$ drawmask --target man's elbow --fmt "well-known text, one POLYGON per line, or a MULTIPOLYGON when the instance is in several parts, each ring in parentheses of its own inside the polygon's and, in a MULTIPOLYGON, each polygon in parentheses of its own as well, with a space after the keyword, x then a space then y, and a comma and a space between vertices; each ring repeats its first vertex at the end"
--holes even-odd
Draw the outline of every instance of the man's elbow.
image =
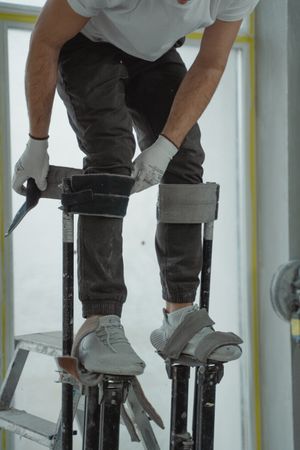
POLYGON ((29 52, 34 53, 38 52, 39 54, 42 53, 55 55, 59 54, 63 44, 48 37, 45 33, 41 33, 40 27, 35 27, 31 35, 30 41, 29 52))
POLYGON ((200 66, 202 70, 206 70, 211 71, 218 73, 223 73, 226 67, 228 58, 217 58, 219 59, 213 58, 215 59, 209 58, 205 58, 199 54, 195 61, 200 66))

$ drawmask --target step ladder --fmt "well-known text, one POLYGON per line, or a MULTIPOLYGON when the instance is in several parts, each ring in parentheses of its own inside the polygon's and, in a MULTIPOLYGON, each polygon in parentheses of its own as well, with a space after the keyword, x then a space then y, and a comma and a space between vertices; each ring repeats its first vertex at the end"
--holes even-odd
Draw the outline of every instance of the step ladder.
MULTIPOLYGON (((17 434, 23 437, 31 440, 45 447, 57 450, 61 448, 59 438, 61 422, 60 416, 56 423, 31 414, 25 411, 17 409, 11 406, 15 392, 24 368, 29 352, 33 352, 50 356, 54 358, 61 355, 62 351, 61 347, 62 335, 61 331, 54 331, 52 332, 28 334, 15 337, 15 351, 4 380, 0 392, 0 428, 17 434)), ((77 413, 77 417, 81 430, 83 422, 83 406, 78 404, 82 394, 81 394, 79 386, 73 385, 74 399, 74 409, 77 413)))
MULTIPOLYGON (((32 414, 26 411, 17 409, 11 406, 15 392, 22 374, 29 352, 33 352, 46 355, 55 358, 62 355, 62 331, 53 331, 49 332, 37 333, 15 336, 15 351, 9 366, 4 380, 0 390, 0 429, 11 432, 35 442, 44 447, 55 450, 63 450, 61 436, 61 412, 59 415, 57 422, 55 423, 32 414)), ((137 399, 133 389, 129 389, 126 401, 122 411, 121 422, 126 426, 132 441, 138 442, 142 442, 144 448, 148 450, 155 450, 159 448, 151 426, 148 417, 137 399)), ((63 380, 73 385, 73 418, 76 416, 78 427, 82 437, 84 433, 85 412, 85 398, 88 398, 88 391, 84 392, 79 385, 75 384, 74 380, 63 380)), ((77 435, 77 431, 73 431, 73 435, 77 435)))

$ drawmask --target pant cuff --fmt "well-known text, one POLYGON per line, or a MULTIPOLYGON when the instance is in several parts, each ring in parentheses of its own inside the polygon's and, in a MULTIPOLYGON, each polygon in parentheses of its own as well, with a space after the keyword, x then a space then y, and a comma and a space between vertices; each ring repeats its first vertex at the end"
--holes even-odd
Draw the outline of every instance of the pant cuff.
POLYGON ((178 290, 174 291, 170 291, 166 289, 163 289, 162 294, 164 300, 170 303, 193 303, 195 300, 197 290, 196 289, 191 291, 182 291, 178 290))
POLYGON ((82 306, 82 315, 84 319, 93 315, 116 315, 120 317, 122 312, 123 303, 114 301, 103 301, 99 300, 101 301, 88 301, 83 303, 82 306))

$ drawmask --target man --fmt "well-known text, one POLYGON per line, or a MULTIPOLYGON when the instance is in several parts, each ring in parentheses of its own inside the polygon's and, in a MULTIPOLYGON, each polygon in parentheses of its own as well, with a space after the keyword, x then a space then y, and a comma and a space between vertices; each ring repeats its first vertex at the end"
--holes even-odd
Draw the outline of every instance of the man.
MULTIPOLYGON (((48 133, 54 94, 56 87, 66 106, 70 123, 76 134, 80 149, 85 153, 84 166, 85 173, 117 174, 135 178, 134 193, 158 183, 183 185, 202 183, 204 153, 200 143, 200 134, 197 122, 213 95, 224 71, 229 54, 243 19, 253 10, 258 0, 47 0, 32 34, 26 72, 26 90, 30 127, 30 138, 25 151, 16 165, 13 183, 14 189, 20 193, 26 188, 22 184, 30 177, 34 178, 39 189, 46 190, 49 164, 48 149, 48 133), (182 36, 201 27, 205 28, 200 50, 188 73, 176 49, 182 42, 182 36), (142 152, 132 164, 135 145, 131 125, 135 127, 142 152)), ((120 322, 122 307, 127 295, 123 277, 122 244, 122 219, 81 215, 79 221, 79 294, 86 320, 77 334, 72 353, 80 361, 67 369, 79 379, 84 372, 138 375, 144 371, 144 363, 136 354, 127 340, 120 322)), ((174 331, 186 317, 197 314, 197 307, 193 306, 202 261, 200 224, 172 224, 158 223, 156 237, 156 247, 165 302, 163 325, 152 333, 151 340, 156 349, 161 351, 174 331)), ((219 346, 209 355, 210 359, 225 361, 237 359, 242 352, 237 344, 219 346)), ((207 335, 215 333, 207 318, 202 328, 187 344, 182 353, 195 357, 195 350, 207 335)))

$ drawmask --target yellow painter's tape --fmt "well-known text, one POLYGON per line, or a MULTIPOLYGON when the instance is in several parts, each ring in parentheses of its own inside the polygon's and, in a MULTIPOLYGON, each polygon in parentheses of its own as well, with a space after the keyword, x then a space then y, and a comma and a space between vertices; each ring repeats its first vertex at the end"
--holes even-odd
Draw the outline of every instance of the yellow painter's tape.
POLYGON ((291 321, 291 333, 293 337, 300 337, 300 318, 293 318, 291 321))
POLYGON ((34 24, 36 21, 38 16, 32 15, 23 14, 5 13, 0 13, 0 20, 3 21, 10 22, 27 23, 34 24))

